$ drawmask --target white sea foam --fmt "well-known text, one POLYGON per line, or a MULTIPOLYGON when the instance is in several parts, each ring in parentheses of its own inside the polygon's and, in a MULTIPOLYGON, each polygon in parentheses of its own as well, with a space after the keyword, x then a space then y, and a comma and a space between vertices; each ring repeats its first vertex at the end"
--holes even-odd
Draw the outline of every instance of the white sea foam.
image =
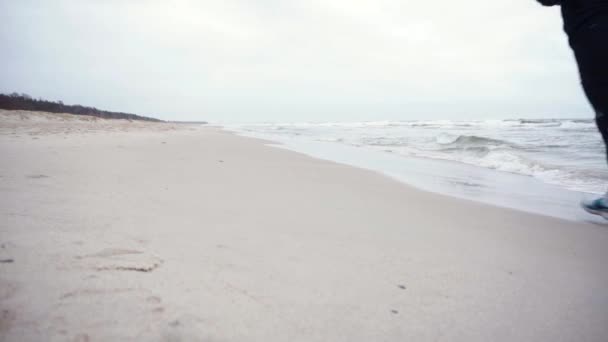
POLYGON ((528 119, 514 119, 510 120, 461 121, 439 120, 413 121, 337 122, 315 123, 274 123, 232 126, 232 128, 269 139, 281 141, 295 139, 343 144, 395 154, 405 157, 419 157, 453 161, 499 171, 531 176, 544 182, 557 185, 566 189, 598 193, 603 192, 608 181, 603 144, 592 120, 528 119))

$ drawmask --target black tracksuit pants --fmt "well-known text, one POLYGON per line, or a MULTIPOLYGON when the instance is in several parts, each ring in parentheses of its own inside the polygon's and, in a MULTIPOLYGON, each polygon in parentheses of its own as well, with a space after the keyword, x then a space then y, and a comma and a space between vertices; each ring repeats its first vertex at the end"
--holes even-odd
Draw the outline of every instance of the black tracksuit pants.
POLYGON ((602 19, 595 23, 589 23, 570 35, 570 44, 575 54, 578 65, 582 83, 585 93, 596 113, 596 124, 603 138, 607 151, 607 159, 608 157, 608 19, 602 19))

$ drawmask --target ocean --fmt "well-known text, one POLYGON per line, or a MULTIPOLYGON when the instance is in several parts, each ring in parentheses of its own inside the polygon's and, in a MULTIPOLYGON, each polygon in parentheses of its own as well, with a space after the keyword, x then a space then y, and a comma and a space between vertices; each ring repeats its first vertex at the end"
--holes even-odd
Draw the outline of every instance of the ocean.
POLYGON ((411 185, 427 190, 519 209, 571 219, 585 218, 566 208, 576 206, 580 199, 605 192, 608 184, 608 171, 603 143, 593 120, 567 119, 509 119, 505 120, 462 121, 439 120, 433 121, 412 121, 267 123, 232 125, 224 125, 228 129, 243 135, 261 138, 279 143, 283 147, 321 158, 378 171, 411 185), (547 205, 546 196, 564 199, 547 205), (534 199, 540 197, 540 202, 534 199))

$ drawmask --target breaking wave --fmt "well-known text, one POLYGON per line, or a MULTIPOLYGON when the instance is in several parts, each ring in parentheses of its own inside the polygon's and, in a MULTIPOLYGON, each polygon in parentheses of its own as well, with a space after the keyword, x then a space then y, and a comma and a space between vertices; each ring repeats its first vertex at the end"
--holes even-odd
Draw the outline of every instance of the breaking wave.
POLYGON ((506 141, 473 135, 458 135, 454 136, 452 135, 442 134, 436 137, 436 142, 441 145, 451 146, 466 147, 464 148, 471 146, 475 147, 482 146, 511 146, 512 144, 506 141))
POLYGON ((602 191, 608 181, 603 144, 592 119, 509 119, 505 120, 476 120, 464 121, 442 120, 352 122, 298 123, 274 123, 247 125, 240 128, 263 135, 269 139, 306 139, 319 142, 343 144, 411 157, 419 157, 453 161, 490 169, 536 177, 544 182, 558 185, 569 189, 590 192, 602 191))

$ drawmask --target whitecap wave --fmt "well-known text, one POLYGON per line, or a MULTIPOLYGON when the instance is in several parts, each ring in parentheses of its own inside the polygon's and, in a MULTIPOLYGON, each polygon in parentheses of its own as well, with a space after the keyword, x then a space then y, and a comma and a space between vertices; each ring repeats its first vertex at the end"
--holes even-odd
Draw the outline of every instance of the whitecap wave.
POLYGON ((563 129, 595 129, 596 127, 595 123, 593 121, 589 120, 590 121, 584 120, 567 120, 569 121, 565 121, 561 122, 559 127, 563 129))
POLYGON ((604 153, 600 136, 596 130, 594 121, 587 119, 510 119, 506 120, 472 120, 466 121, 448 120, 395 121, 327 122, 271 123, 241 126, 237 129, 259 133, 267 140, 299 139, 322 142, 344 144, 402 155, 454 161, 486 168, 536 177, 544 182, 558 185, 565 188, 590 192, 596 192, 608 183, 604 153))
POLYGON ((483 146, 513 146, 514 144, 507 141, 485 137, 473 135, 459 135, 441 134, 436 137, 436 142, 441 145, 455 145, 463 147, 474 146, 472 147, 483 146))

